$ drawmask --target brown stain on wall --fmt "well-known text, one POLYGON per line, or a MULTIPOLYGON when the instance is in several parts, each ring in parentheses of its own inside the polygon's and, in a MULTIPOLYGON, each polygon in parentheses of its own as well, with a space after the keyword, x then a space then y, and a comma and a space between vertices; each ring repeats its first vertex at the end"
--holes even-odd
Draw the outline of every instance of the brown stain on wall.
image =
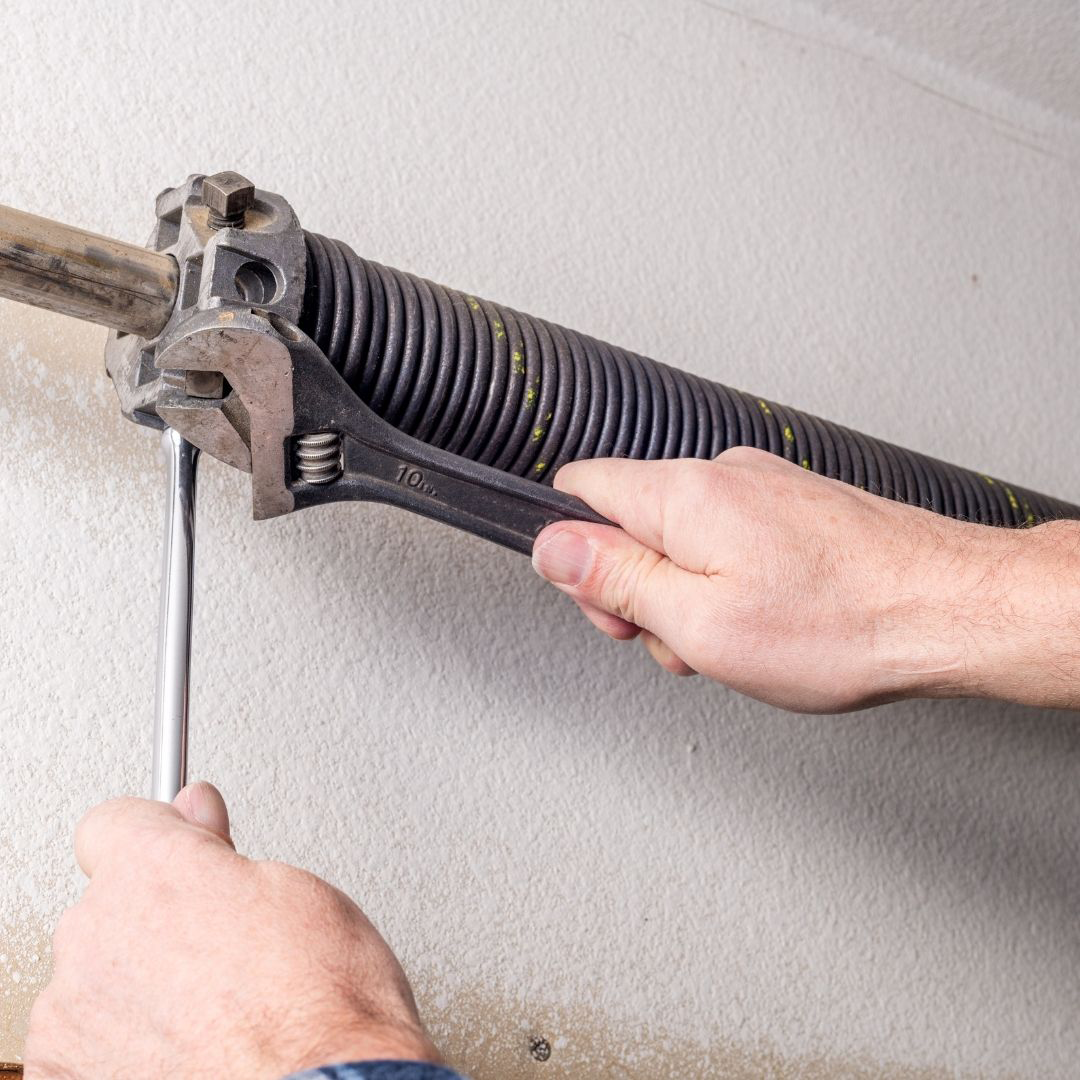
MULTIPOLYGON (((584 1006, 561 1008, 539 1004, 525 1011, 478 991, 446 995, 433 985, 428 994, 418 987, 418 996, 427 1026, 449 1062, 476 1080, 563 1080, 593 1078, 609 1080, 651 1080, 701 1077, 710 1080, 989 1080, 983 1073, 959 1073, 943 1068, 911 1066, 900 1062, 833 1055, 827 1051, 794 1056, 784 1055, 766 1043, 748 1047, 719 1033, 705 1043, 681 1038, 649 1024, 618 1025, 597 1010, 584 1006), (539 1037, 551 1047, 550 1057, 537 1062, 529 1050, 539 1037)), ((1009 1080, 997 1073, 994 1080, 1009 1080)))
MULTIPOLYGON (((39 924, 24 919, 4 926, 0 932, 0 1035, 0 1063, 16 1063, 20 1061, 31 1007, 38 993, 44 988, 51 971, 51 931, 39 924)), ((5 1075, 0 1070, 0 1080, 5 1075)))
POLYGON ((38 453, 54 467, 68 466, 83 473, 107 471, 114 476, 122 470, 146 470, 147 453, 154 462, 149 435, 122 417, 111 382, 105 371, 104 349, 107 331, 95 325, 0 298, 0 359, 7 374, 3 403, 11 413, 21 412, 35 418, 49 418, 52 423, 35 425, 35 436, 43 441, 38 453))
MULTIPOLYGON (((417 980, 417 995, 426 1025, 448 1061, 474 1080, 650 1080, 704 1078, 711 1080, 991 1080, 983 1074, 913 1066, 901 1062, 839 1056, 824 1049, 819 1053, 786 1056, 764 1043, 749 1047, 719 1033, 705 1043, 679 1037, 650 1024, 617 1024, 599 1010, 585 1006, 565 1008, 537 1002, 523 1008, 484 991, 445 992, 436 977, 417 980), (550 1057, 540 1062, 529 1050, 537 1037, 550 1044, 550 1057)), ((32 1002, 49 978, 51 950, 48 930, 21 925, 6 927, 0 937, 0 951, 19 967, 22 977, 16 985, 9 977, 10 962, 0 973, 0 1064, 0 1080, 17 1075, 32 1002)), ((992 1080, 1012 1080, 997 1073, 992 1080)))
POLYGON ((104 350, 107 332, 103 327, 9 300, 0 297, 0 349, 19 344, 25 345, 28 352, 50 368, 58 371, 70 371, 89 381, 105 375, 104 350))

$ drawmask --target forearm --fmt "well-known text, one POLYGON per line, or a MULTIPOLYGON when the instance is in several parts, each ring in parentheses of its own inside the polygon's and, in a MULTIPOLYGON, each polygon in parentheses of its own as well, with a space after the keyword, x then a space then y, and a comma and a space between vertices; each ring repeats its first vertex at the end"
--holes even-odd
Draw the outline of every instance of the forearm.
MULTIPOLYGON (((936 633, 942 670, 938 673, 925 669, 915 681, 914 692, 932 696, 967 696, 1003 699, 1034 705, 1069 708, 1080 708, 1080 522, 1059 521, 1016 532, 978 528, 978 536, 963 536, 964 544, 953 557, 942 560, 952 573, 933 576, 937 594, 927 597, 930 627, 936 610, 936 633)), ((916 665, 921 651, 913 640, 912 658, 916 665)), ((924 657, 934 650, 922 649, 924 657)))

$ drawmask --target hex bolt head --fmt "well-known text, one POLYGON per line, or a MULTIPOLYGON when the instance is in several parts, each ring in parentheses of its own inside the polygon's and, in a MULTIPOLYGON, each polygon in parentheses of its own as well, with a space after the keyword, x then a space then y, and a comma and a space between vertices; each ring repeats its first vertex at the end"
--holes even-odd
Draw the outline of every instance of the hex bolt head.
POLYGON ((202 200, 208 211, 208 225, 215 230, 228 227, 243 228, 245 213, 255 202, 255 188, 252 182, 236 172, 225 171, 204 178, 202 188, 202 200))

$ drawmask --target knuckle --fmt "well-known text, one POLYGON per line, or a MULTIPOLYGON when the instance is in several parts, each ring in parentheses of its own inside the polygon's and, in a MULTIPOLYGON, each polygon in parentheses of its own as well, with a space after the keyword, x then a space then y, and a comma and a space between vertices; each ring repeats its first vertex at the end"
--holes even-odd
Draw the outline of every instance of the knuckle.
POLYGON ((730 493, 730 477, 712 461, 694 459, 681 461, 665 489, 663 508, 665 547, 669 546, 672 538, 691 529, 699 528, 703 522, 712 518, 730 493))
POLYGON ((320 878, 304 870, 276 860, 268 860, 257 864, 265 885, 274 896, 287 897, 290 904, 322 906, 332 902, 332 888, 320 878))
POLYGON ((601 604, 604 609, 633 624, 640 625, 641 593, 647 588, 650 576, 663 557, 650 549, 642 547, 626 553, 624 557, 605 562, 601 569, 601 578, 598 592, 601 604))
POLYGON ((81 825, 130 813, 135 807, 142 804, 143 800, 130 796, 121 796, 106 800, 92 807, 85 812, 79 823, 81 825))
POLYGON ((693 507, 699 504, 704 493, 714 492, 720 484, 722 474, 714 462, 701 459, 688 459, 680 461, 668 487, 668 496, 672 507, 693 507))
MULTIPOLYGON (((178 877, 191 876, 193 863, 200 863, 210 854, 221 850, 221 841, 215 836, 197 827, 182 827, 162 830, 151 828, 147 829, 140 845, 140 862, 152 866, 157 877, 163 881, 170 881, 178 877)), ((125 866, 129 871, 138 868, 138 864, 125 860, 125 866)))
POLYGON ((294 868, 285 863, 275 860, 259 860, 253 864, 257 873, 262 887, 272 894, 282 893, 288 890, 290 880, 294 873, 294 868))
POLYGON ((123 796, 110 799, 89 808, 78 821, 75 830, 76 844, 91 833, 98 833, 135 816, 139 808, 146 806, 146 801, 132 796, 123 796))
POLYGON ((298 924, 318 926, 328 941, 334 939, 335 934, 350 924, 358 910, 353 902, 343 893, 314 874, 281 862, 269 861, 256 864, 259 875, 258 891, 265 911, 272 913, 269 924, 281 925, 283 921, 291 926, 298 924))
POLYGON ((76 823, 75 832, 76 843, 99 824, 109 804, 103 803, 94 806, 85 811, 76 823))
POLYGON ((715 460, 719 463, 727 465, 747 467, 762 466, 770 464, 774 461, 774 455, 767 451, 754 447, 743 445, 738 445, 729 448, 722 452, 715 460))

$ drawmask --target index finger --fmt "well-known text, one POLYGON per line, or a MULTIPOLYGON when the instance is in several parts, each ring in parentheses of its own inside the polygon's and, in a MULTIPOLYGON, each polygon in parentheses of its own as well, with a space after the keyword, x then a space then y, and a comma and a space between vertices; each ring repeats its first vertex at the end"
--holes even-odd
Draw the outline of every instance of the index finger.
POLYGON ((86 812, 75 828, 75 854, 80 867, 88 877, 92 877, 96 870, 109 855, 118 851, 130 851, 146 840, 148 836, 161 830, 186 826, 182 816, 173 806, 159 802, 131 797, 121 797, 103 802, 86 812))

